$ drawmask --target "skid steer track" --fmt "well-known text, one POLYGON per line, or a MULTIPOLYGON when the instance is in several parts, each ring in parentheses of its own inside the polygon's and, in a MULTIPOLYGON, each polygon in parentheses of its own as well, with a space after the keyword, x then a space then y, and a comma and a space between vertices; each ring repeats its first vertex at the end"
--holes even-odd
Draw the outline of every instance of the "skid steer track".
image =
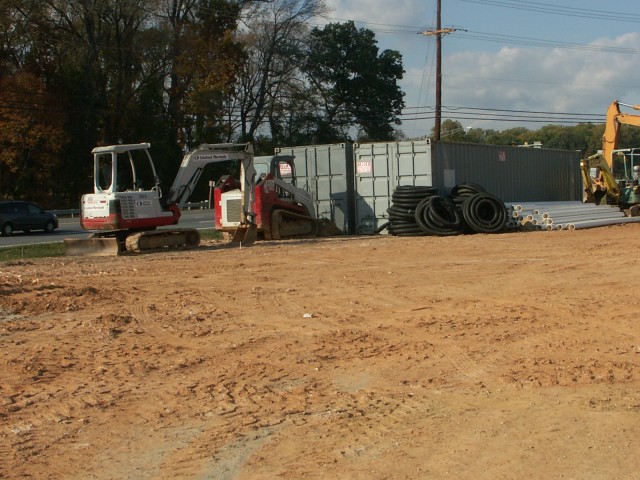
POLYGON ((314 218, 280 209, 272 212, 271 231, 271 238, 275 240, 300 237, 315 237, 318 233, 318 220, 314 218))

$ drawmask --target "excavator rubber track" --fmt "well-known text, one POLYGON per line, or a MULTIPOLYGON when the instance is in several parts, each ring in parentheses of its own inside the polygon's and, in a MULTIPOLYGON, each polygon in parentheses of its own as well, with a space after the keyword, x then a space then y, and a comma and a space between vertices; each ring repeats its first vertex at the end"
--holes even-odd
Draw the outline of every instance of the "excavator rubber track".
POLYGON ((125 242, 127 252, 136 253, 148 253, 160 251, 167 249, 189 249, 197 247, 200 243, 200 233, 195 229, 172 229, 170 230, 159 230, 139 232, 128 236, 125 242))
POLYGON ((148 253, 162 251, 169 249, 189 249, 197 247, 200 243, 200 233, 195 229, 173 229, 169 230, 152 230, 133 233, 120 232, 112 233, 95 233, 84 239, 65 239, 65 254, 71 256, 114 256, 126 253, 148 253))

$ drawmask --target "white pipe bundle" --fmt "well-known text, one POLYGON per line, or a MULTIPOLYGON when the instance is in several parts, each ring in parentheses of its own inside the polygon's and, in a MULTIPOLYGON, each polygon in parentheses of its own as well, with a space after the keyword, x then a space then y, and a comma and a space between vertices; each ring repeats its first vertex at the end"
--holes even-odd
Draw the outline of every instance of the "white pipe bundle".
POLYGON ((589 220, 573 222, 568 224, 568 229, 573 230, 589 228, 619 224, 640 222, 640 217, 626 217, 621 219, 603 219, 589 220))
POLYGON ((505 203, 506 207, 512 212, 513 218, 523 226, 530 225, 536 228, 527 228, 527 230, 556 230, 589 228, 640 221, 640 217, 628 217, 617 206, 588 204, 576 201, 561 201, 559 202, 513 202, 505 203))

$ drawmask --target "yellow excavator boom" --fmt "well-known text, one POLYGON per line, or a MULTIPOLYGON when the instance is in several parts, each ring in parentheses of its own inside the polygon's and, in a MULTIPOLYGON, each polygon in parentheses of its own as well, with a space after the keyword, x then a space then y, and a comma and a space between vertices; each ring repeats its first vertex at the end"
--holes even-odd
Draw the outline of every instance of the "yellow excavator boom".
POLYGON ((603 136, 603 148, 602 154, 611 171, 613 172, 613 151, 617 149, 620 136, 620 125, 624 124, 640 126, 640 115, 627 114, 620 111, 620 105, 636 110, 640 110, 640 105, 631 105, 619 102, 618 100, 614 100, 610 105, 607 111, 605 129, 603 136))

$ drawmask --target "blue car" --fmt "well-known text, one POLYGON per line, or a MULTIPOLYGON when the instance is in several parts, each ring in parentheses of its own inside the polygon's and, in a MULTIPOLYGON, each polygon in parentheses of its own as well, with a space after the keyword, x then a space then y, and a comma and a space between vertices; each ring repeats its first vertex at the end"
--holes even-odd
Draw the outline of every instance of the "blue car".
POLYGON ((59 225, 56 215, 46 211, 35 203, 22 201, 0 201, 0 235, 5 236, 11 236, 14 231, 22 231, 28 233, 32 230, 42 230, 47 233, 52 233, 59 225))

